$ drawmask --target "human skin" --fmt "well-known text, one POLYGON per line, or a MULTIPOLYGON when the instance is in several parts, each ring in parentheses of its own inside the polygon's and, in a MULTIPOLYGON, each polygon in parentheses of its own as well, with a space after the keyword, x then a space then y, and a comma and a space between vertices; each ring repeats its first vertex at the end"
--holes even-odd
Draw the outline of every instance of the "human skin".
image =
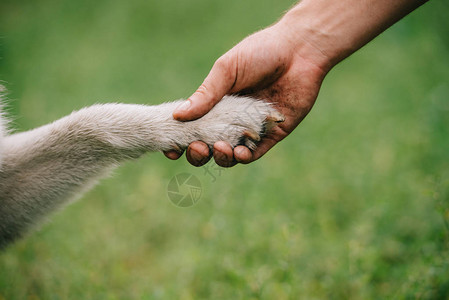
MULTIPOLYGON (((222 141, 215 143, 213 149, 213 156, 217 164, 224 167, 230 167, 238 163, 249 163, 258 159, 280 141, 290 134, 305 117, 312 108, 326 74, 337 64, 362 47, 386 29, 427 1, 423 0, 342 0, 338 1, 322 0, 303 0, 289 11, 275 24, 246 38, 218 59, 202 84, 191 97, 174 111, 173 117, 180 121, 190 121, 202 117, 226 94, 245 94, 274 103, 275 107, 285 116, 285 121, 275 128, 271 133, 264 137, 253 152, 243 146, 238 146, 233 149, 230 145, 222 141)), ((193 166, 200 166, 208 162, 211 156, 208 146, 200 140, 190 144, 186 152, 187 159, 193 166)), ((177 159, 183 154, 175 151, 169 151, 164 154, 171 159, 177 159)))

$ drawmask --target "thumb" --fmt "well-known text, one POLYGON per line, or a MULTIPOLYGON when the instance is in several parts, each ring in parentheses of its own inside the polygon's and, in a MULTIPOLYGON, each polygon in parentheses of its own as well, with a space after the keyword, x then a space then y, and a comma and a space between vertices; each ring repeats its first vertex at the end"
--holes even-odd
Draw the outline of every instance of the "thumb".
POLYGON ((211 110, 232 88, 236 79, 236 73, 231 61, 223 56, 216 61, 210 72, 202 84, 191 97, 175 109, 173 116, 176 120, 183 121, 189 121, 197 119, 201 117, 211 110))

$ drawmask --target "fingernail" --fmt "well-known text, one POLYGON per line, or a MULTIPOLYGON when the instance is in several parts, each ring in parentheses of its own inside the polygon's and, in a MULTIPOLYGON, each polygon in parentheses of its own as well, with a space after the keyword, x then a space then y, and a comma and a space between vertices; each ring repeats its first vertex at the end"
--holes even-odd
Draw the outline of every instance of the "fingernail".
POLYGON ((178 112, 184 111, 188 111, 189 110, 191 106, 191 102, 190 100, 186 100, 186 101, 177 107, 176 110, 178 112))
POLYGON ((203 157, 201 154, 194 150, 193 149, 190 153, 190 155, 192 158, 193 159, 196 161, 200 161, 204 158, 203 157))
POLYGON ((202 154, 201 153, 194 150, 192 150, 187 152, 187 160, 193 165, 198 167, 199 166, 203 165, 209 161, 209 157, 206 153, 206 155, 202 154))
POLYGON ((229 160, 229 159, 224 153, 216 151, 215 153, 214 151, 214 157, 216 160, 225 161, 229 160))
POLYGON ((240 147, 236 147, 234 150, 234 156, 237 160, 237 156, 238 157, 245 152, 245 149, 240 147))

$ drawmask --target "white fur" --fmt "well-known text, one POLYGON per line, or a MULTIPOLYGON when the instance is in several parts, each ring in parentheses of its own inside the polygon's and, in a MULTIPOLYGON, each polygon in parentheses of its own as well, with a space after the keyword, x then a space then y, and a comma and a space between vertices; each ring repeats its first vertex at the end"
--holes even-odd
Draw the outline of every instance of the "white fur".
POLYGON ((48 213, 58 208, 93 185, 97 179, 124 160, 137 158, 148 151, 164 151, 178 147, 184 150, 192 141, 201 140, 212 146, 216 141, 225 140, 235 146, 241 141, 249 147, 254 147, 253 141, 241 137, 245 129, 260 133, 264 132, 265 118, 275 110, 269 104, 246 97, 227 96, 202 118, 191 122, 182 123, 173 119, 172 114, 180 101, 151 106, 124 104, 103 104, 84 108, 50 124, 25 132, 8 135, 5 130, 5 118, 0 115, 0 248, 19 237, 30 227, 48 213))

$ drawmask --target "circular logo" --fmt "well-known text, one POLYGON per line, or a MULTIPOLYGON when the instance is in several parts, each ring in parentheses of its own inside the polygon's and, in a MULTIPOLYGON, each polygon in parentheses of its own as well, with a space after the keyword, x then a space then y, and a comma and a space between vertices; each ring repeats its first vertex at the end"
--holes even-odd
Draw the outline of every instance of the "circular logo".
POLYGON ((187 173, 181 173, 174 176, 170 181, 167 188, 168 197, 172 203, 176 206, 181 207, 190 207, 196 204, 200 200, 202 193, 202 188, 201 183, 197 177, 191 174, 187 173))

